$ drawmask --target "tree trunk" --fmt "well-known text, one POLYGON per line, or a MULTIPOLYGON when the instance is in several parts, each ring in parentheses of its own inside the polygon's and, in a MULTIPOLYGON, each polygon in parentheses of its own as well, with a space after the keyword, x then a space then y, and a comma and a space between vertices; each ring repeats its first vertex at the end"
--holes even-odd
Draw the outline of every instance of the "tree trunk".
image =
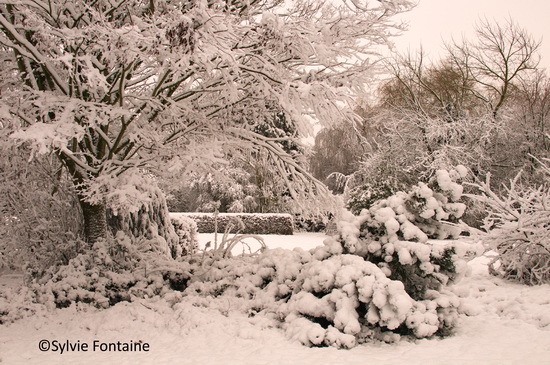
POLYGON ((106 209, 104 205, 93 205, 81 199, 79 201, 82 209, 84 221, 85 241, 92 245, 100 239, 102 238, 106 238, 107 234, 107 230, 106 209))

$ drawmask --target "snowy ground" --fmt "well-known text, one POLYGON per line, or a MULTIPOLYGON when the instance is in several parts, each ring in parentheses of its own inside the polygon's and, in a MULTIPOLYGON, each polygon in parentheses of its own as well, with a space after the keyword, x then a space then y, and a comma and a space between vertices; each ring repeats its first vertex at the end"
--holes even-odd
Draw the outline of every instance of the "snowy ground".
MULTIPOLYGON (((131 303, 121 303, 107 310, 100 311, 94 310, 78 311, 74 308, 57 310, 44 316, 24 319, 8 326, 0 326, 0 364, 189 364, 383 364, 550 364, 550 286, 529 287, 511 283, 489 276, 487 272, 487 256, 471 261, 472 275, 461 282, 454 289, 464 300, 465 310, 455 334, 449 338, 399 342, 395 344, 381 343, 362 345, 350 350, 339 350, 332 348, 308 348, 288 340, 280 330, 270 327, 268 322, 258 317, 250 318, 228 307, 223 313, 217 310, 194 306, 184 301, 171 307, 163 300, 147 300, 131 303), (149 352, 109 352, 93 351, 94 340, 105 343, 139 341, 149 344, 149 352), (54 340, 63 343, 69 342, 81 349, 68 352, 53 351, 54 340), (39 347, 40 340, 49 340, 51 351, 41 352, 39 347), (88 352, 82 349, 83 344, 88 345, 88 352)), ((320 244, 324 236, 317 234, 297 234, 293 236, 263 236, 268 247, 291 247, 298 246, 308 249, 320 244)), ((15 285, 18 276, 3 275, 0 285, 15 285)), ((201 243, 213 242, 213 235, 200 235, 201 243)))

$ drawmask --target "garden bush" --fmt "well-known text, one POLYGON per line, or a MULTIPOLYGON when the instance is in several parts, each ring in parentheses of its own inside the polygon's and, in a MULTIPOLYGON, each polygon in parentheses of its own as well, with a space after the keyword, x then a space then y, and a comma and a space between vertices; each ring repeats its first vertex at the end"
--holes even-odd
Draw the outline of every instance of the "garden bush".
POLYGON ((179 257, 194 254, 198 248, 198 231, 196 222, 192 219, 183 215, 170 215, 170 219, 172 224, 179 239, 178 243, 172 249, 172 257, 179 257))
POLYGON ((51 268, 42 278, 35 280, 32 286, 39 297, 39 302, 46 304, 53 304, 57 307, 66 307, 74 303, 86 303, 103 309, 122 301, 130 301, 140 298, 162 295, 173 289, 182 290, 189 277, 187 269, 188 265, 185 261, 177 261, 167 257, 156 241, 143 238, 133 238, 120 231, 111 239, 100 240, 92 247, 70 260, 68 264, 51 268))
POLYGON ((428 236, 439 237, 456 236, 460 230, 449 223, 463 214, 463 207, 459 201, 463 187, 457 182, 465 173, 463 168, 449 172, 440 170, 429 184, 419 184, 408 193, 398 193, 380 201, 357 216, 350 213, 344 215, 338 226, 338 235, 325 240, 324 245, 311 250, 268 250, 260 255, 209 262, 201 273, 192 277, 185 292, 189 296, 205 297, 209 306, 219 297, 253 315, 265 315, 278 321, 289 337, 309 346, 330 346, 349 348, 363 342, 377 340, 394 341, 403 336, 419 338, 450 334, 456 323, 461 300, 446 287, 467 272, 466 260, 484 251, 482 246, 458 242, 433 244, 427 242, 428 236))
POLYGON ((0 136, 0 198, 0 269, 23 270, 31 278, 40 277, 52 265, 65 264, 79 252, 83 245, 81 238, 82 225, 80 209, 70 182, 62 172, 56 159, 43 157, 29 161, 28 151, 23 148, 17 148, 4 141, 5 136, 0 136))

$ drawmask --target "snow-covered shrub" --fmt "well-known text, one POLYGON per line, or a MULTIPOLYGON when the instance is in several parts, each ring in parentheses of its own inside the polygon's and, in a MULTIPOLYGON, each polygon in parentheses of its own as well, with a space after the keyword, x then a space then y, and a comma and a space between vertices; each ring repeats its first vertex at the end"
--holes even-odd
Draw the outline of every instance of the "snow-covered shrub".
MULTIPOLYGON (((550 186, 541 186, 537 188, 518 186, 520 174, 510 184, 500 196, 491 189, 489 177, 485 182, 474 184, 481 191, 480 195, 471 195, 472 198, 484 203, 489 211, 484 227, 486 233, 482 234, 482 239, 489 249, 494 250, 499 254, 489 266, 490 272, 495 275, 508 279, 531 285, 550 283, 550 186)), ((546 176, 550 176, 549 168, 546 176)))
POLYGON ((294 215, 294 227, 297 231, 308 232, 327 232, 332 228, 333 224, 334 217, 332 213, 328 212, 324 212, 316 214, 309 214, 303 215, 298 213, 294 215))
POLYGON ((33 316, 45 310, 46 307, 37 301, 35 292, 26 286, 22 286, 16 289, 7 287, 7 288, 0 287, 0 325, 14 322, 19 319, 33 316))
POLYGON ((355 214, 359 214, 361 210, 370 208, 374 203, 380 200, 385 199, 392 195, 398 191, 403 190, 403 186, 392 180, 386 181, 376 181, 364 184, 355 188, 349 193, 349 197, 347 201, 347 206, 350 211, 355 214))
POLYGON ((401 335, 409 335, 419 338, 428 337, 437 333, 442 333, 455 324, 457 317, 458 298, 450 293, 431 291, 422 302, 413 299, 406 291, 402 282, 390 279, 380 267, 356 255, 336 254, 322 260, 315 260, 305 265, 297 279, 300 291, 283 306, 282 312, 287 313, 285 320, 292 326, 292 321, 296 318, 306 318, 326 329, 324 338, 313 337, 301 338, 302 343, 310 345, 318 345, 322 343, 332 346, 349 348, 358 343, 376 339, 397 338, 401 335))
POLYGON ((172 257, 179 257, 192 254, 198 249, 198 231, 196 222, 190 217, 182 215, 170 215, 170 219, 178 237, 179 237, 179 243, 172 248, 172 257))
POLYGON ((240 309, 251 316, 262 315, 271 318, 278 323, 290 338, 308 346, 331 346, 348 349, 359 343, 380 340, 390 342, 397 340, 403 335, 421 339, 436 334, 445 334, 457 323, 459 300, 456 295, 444 290, 428 290, 421 300, 414 299, 407 292, 403 283, 388 277, 385 270, 357 255, 343 254, 342 244, 335 239, 327 239, 324 245, 308 252, 300 249, 290 250, 277 249, 265 251, 262 255, 216 260, 195 271, 186 292, 187 299, 211 307, 240 309))
POLYGON ((172 289, 183 290, 189 277, 186 268, 188 264, 167 258, 157 242, 143 238, 130 238, 121 231, 113 238, 96 242, 92 248, 70 260, 67 265, 52 268, 41 278, 33 283, 33 288, 38 294, 40 302, 47 304, 53 303, 57 307, 65 307, 77 302, 88 303, 101 308, 107 307, 121 301, 130 301, 136 298, 149 297, 165 293, 172 289))
POLYGON ((176 258, 185 253, 179 245, 179 238, 172 223, 164 195, 152 178, 138 174, 128 174, 119 180, 120 185, 109 194, 108 203, 111 208, 108 212, 108 223, 113 234, 122 231, 129 235, 136 237, 143 237, 153 242, 157 242, 161 250, 168 256, 176 258), (130 191, 131 200, 125 196, 125 191, 130 191))
MULTIPOLYGON (((388 277, 403 282, 408 293, 415 299, 424 299, 429 290, 440 290, 444 285, 460 276, 460 270, 464 263, 460 259, 466 252, 456 243, 445 247, 435 246, 427 243, 429 238, 445 239, 449 237, 456 238, 463 230, 455 224, 465 211, 465 205, 459 201, 462 195, 463 187, 458 182, 467 175, 467 170, 462 165, 450 171, 438 170, 433 178, 427 184, 419 183, 408 192, 398 192, 371 205, 368 210, 364 210, 357 216, 345 215, 339 224, 340 240, 345 252, 355 254, 377 265, 387 273, 388 277)), ((472 254, 476 253, 479 248, 474 246, 472 254)))
POLYGON ((445 287, 467 272, 465 257, 482 253, 483 247, 458 242, 446 243, 428 243, 428 236, 444 237, 458 233, 454 226, 444 224, 444 220, 459 219, 464 209, 459 201, 463 187, 456 182, 465 175, 465 169, 460 167, 449 172, 440 170, 429 184, 419 184, 408 193, 400 192, 376 203, 356 217, 348 212, 338 224, 338 236, 326 239, 324 245, 308 252, 298 249, 291 251, 279 249, 266 251, 262 255, 215 261, 195 273, 186 292, 189 296, 209 297, 208 306, 219 297, 231 305, 239 306, 251 315, 262 314, 277 320, 290 338, 309 346, 330 346, 349 348, 359 343, 376 340, 392 342, 403 336, 419 338, 448 334, 456 324, 460 299, 445 287))

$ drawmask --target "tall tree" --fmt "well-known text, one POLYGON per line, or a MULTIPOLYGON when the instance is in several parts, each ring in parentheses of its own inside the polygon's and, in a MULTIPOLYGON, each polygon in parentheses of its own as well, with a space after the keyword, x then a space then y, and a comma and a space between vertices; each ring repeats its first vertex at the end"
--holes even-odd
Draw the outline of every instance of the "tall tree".
POLYGON ((293 190, 316 191, 323 188, 277 144, 278 140, 260 135, 253 130, 257 122, 274 105, 297 123, 299 134, 307 133, 311 116, 325 123, 357 119, 349 104, 354 91, 363 90, 370 74, 372 45, 384 45, 399 27, 391 21, 393 16, 410 8, 409 1, 344 1, 324 2, 268 0, 93 0, 68 1, 64 0, 2 0, 0 4, 0 43, 4 60, 3 77, 15 81, 2 89, 1 118, 14 124, 19 130, 11 135, 18 140, 32 142, 35 153, 52 153, 59 158, 73 179, 84 215, 86 237, 91 243, 107 234, 106 208, 136 212, 145 196, 134 188, 144 169, 154 172, 185 168, 190 169, 216 162, 228 149, 263 148, 294 178, 285 180, 293 185, 293 190))
POLYGON ((447 46, 449 53, 456 64, 462 64, 462 69, 469 73, 480 87, 474 89, 477 97, 486 102, 495 117, 512 91, 513 82, 527 71, 533 70, 537 67, 539 60, 537 56, 537 51, 540 46, 540 41, 535 40, 527 31, 516 24, 511 19, 504 23, 490 22, 486 19, 480 21, 475 28, 475 41, 464 41, 460 43, 456 42, 447 46))

